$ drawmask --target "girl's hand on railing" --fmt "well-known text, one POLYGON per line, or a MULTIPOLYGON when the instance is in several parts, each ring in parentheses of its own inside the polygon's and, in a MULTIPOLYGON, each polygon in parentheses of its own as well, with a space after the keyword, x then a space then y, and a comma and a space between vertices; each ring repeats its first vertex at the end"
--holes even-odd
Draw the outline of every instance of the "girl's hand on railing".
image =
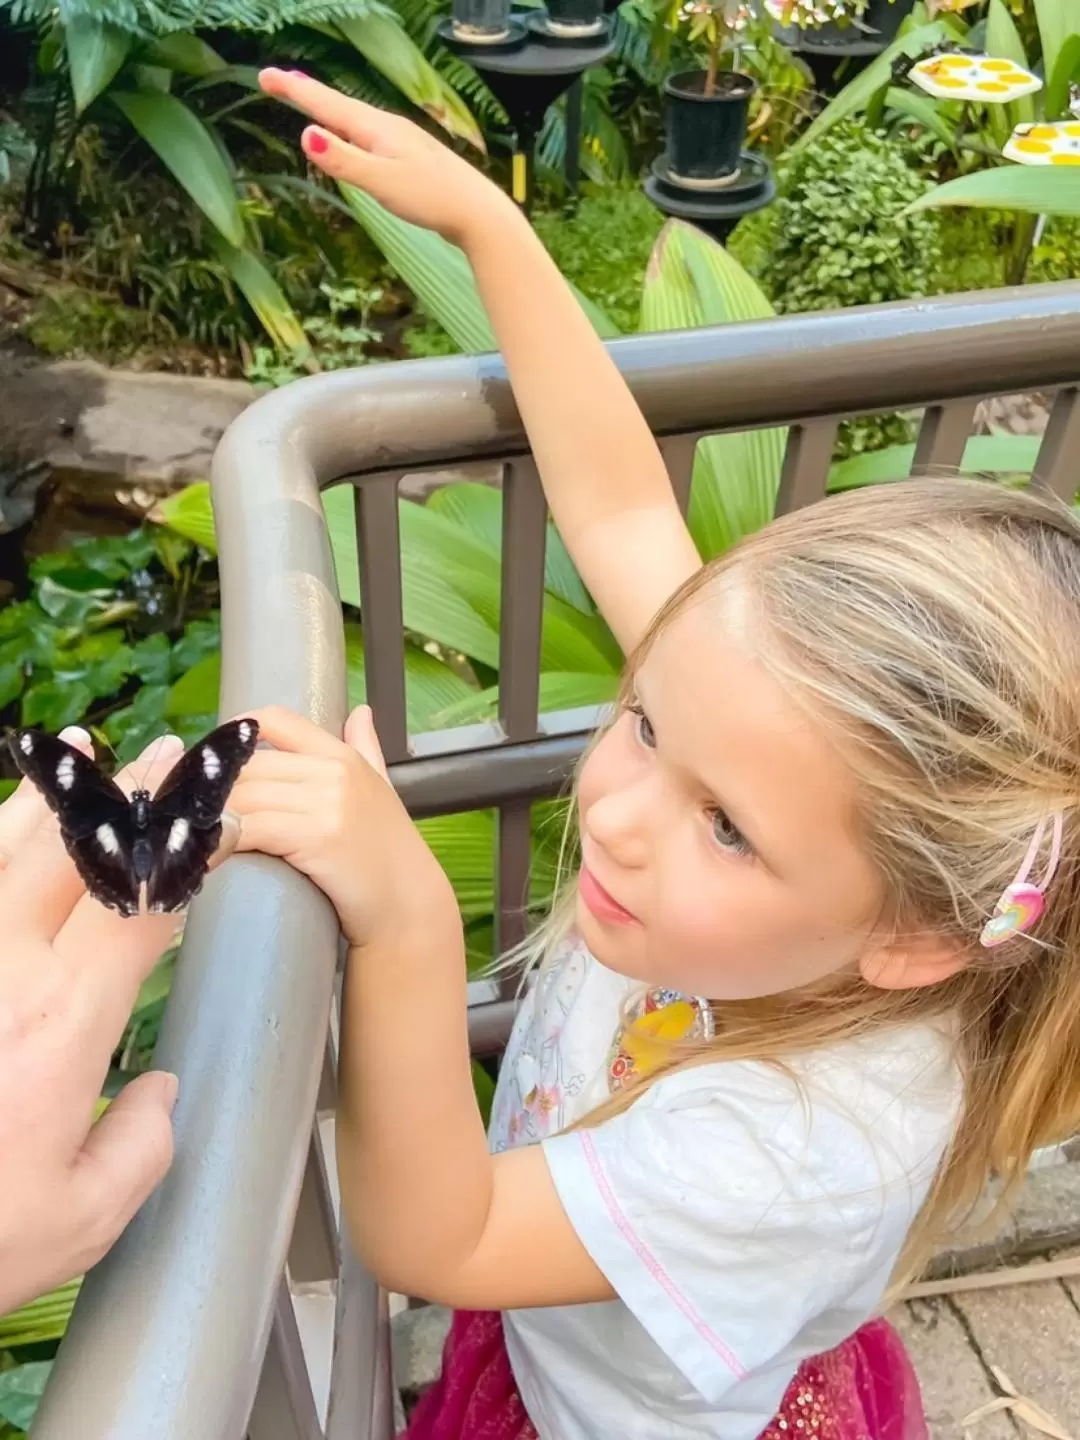
POLYGON ((348 719, 343 742, 303 717, 278 706, 252 712, 260 727, 260 738, 275 749, 258 749, 245 767, 228 801, 229 811, 240 820, 239 850, 256 850, 281 857, 314 881, 335 905, 347 942, 355 949, 378 943, 407 919, 420 923, 457 922, 457 906, 450 883, 389 783, 369 709, 361 706, 348 719))
MULTIPOLYGON (((4 1177, 0 1192, 0 1314, 83 1272, 102 1257, 170 1167, 173 1145, 170 1115, 176 1098, 177 1077, 159 1072, 147 1073, 128 1084, 95 1125, 95 1112, 114 1049, 119 1044, 141 984, 176 933, 176 916, 122 918, 90 897, 64 847, 55 820, 37 790, 26 779, 0 810, 0 1158, 4 1177)), ((119 780, 132 789, 133 776, 154 791, 179 755, 181 742, 171 737, 154 743, 119 780)), ((89 754, 89 736, 74 727, 62 737, 89 754)))
POLYGON ((260 72, 260 83, 265 93, 298 107, 318 123, 304 130, 301 143, 308 160, 333 178, 363 189, 400 218, 436 231, 454 243, 463 245, 467 232, 479 233, 500 217, 515 219, 516 206, 472 165, 407 119, 348 97, 298 71, 268 69, 260 72))

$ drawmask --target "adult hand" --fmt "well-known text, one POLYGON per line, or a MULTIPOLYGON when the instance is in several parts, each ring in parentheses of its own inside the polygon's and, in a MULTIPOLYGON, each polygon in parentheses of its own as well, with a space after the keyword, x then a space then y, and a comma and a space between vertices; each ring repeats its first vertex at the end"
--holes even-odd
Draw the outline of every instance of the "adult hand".
MULTIPOLYGON (((4 1177, 0 1192, 0 1314, 85 1271, 103 1256, 169 1168, 173 1149, 171 1114, 177 1091, 176 1076, 152 1071, 129 1083, 95 1125, 95 1109, 114 1049, 120 1041, 141 984, 176 932, 176 916, 122 918, 90 897, 65 850, 55 820, 36 789, 25 779, 0 810, 0 1158, 4 1177)), ((153 791, 183 750, 178 738, 155 741, 117 781, 130 792, 136 778, 153 791)), ((89 736, 73 727, 62 737, 90 754, 89 736)))

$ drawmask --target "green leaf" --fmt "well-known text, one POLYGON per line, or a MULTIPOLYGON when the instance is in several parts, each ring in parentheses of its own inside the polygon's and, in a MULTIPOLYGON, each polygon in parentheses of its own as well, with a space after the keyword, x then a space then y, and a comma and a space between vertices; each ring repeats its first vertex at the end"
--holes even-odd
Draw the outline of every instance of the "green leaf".
MULTIPOLYGON (((464 702, 479 692, 441 658, 415 646, 406 644, 404 653, 407 718, 409 733, 418 734, 438 728, 440 714, 464 702)), ((362 631, 358 624, 346 624, 345 631, 349 707, 366 702, 366 679, 362 631)))
MULTIPOLYGON (((539 681, 539 710, 541 714, 609 704, 618 697, 620 677, 612 672, 572 672, 542 671, 539 681)), ((498 715, 499 686, 493 686, 474 693, 435 715, 432 728, 438 729, 489 721, 498 715)))
POLYGON ((114 748, 119 762, 125 764, 136 758, 150 741, 169 732, 170 726, 165 717, 165 707, 169 689, 166 685, 145 685, 136 695, 131 705, 112 714, 103 726, 103 733, 114 748))
POLYGON ((1033 0, 1042 46, 1043 73, 1047 77, 1053 76, 1061 53, 1068 39, 1078 28, 1076 0, 1033 0))
MULTIPOLYGON (((340 184, 341 193, 350 210, 392 266, 420 301, 423 309, 442 326, 463 352, 471 354, 493 353, 498 347, 480 298, 471 269, 463 253, 440 236, 395 217, 370 196, 352 186, 340 184)), ((599 334, 610 339, 620 333, 617 326, 602 310, 571 287, 599 334)))
POLYGON ((171 647, 167 637, 161 633, 151 635, 138 642, 132 649, 131 660, 132 673, 145 683, 160 684, 168 682, 171 671, 171 647))
POLYGON ((451 135, 464 140, 482 152, 486 151, 483 135, 469 108, 449 83, 435 69, 405 30, 395 14, 373 8, 362 14, 336 19, 337 29, 367 60, 411 101, 451 135))
MULTIPOLYGON (((959 472, 965 474, 1030 475, 1035 465, 1040 445, 1040 437, 1004 435, 975 436, 967 442, 959 472)), ((854 456, 832 465, 829 476, 829 490, 834 492, 905 479, 909 475, 915 454, 915 445, 894 446, 854 456)))
POLYGON ((902 56, 916 56, 940 41, 956 38, 957 25, 937 20, 902 34, 848 84, 826 107, 788 150, 789 155, 811 147, 827 131, 840 121, 864 109, 874 94, 891 83, 893 63, 902 56))
POLYGON ((22 1365, 12 1370, 0 1372, 0 1418, 22 1430, 29 1431, 52 1367, 52 1361, 40 1361, 22 1365))
POLYGON ((165 498, 149 512, 149 519, 155 523, 165 526, 197 544, 211 554, 216 554, 216 541, 209 483, 200 480, 165 498))
MULTIPOLYGON (((728 323, 768 317, 774 313, 764 293, 725 248, 685 222, 671 221, 663 228, 648 264, 642 296, 642 330, 667 330, 728 323)), ((745 535, 763 527, 772 518, 786 443, 786 429, 778 428, 715 436, 700 442, 696 455, 688 521, 698 547, 706 558, 722 552, 745 535)))
POLYGON ((1080 32, 1069 35, 1060 48, 1055 66, 1049 78, 1044 94, 1044 115, 1049 120, 1068 118, 1071 85, 1080 78, 1080 32))
POLYGON ((183 634, 173 649, 173 672, 181 674, 191 668, 206 657, 220 651, 220 616, 192 620, 186 626, 183 634))
POLYGON ((164 707, 164 716, 170 719, 189 716, 201 716, 215 713, 218 707, 221 665, 220 653, 213 653, 200 660, 188 670, 169 688, 164 707))
POLYGON ((226 61, 209 45, 196 35, 188 32, 178 32, 154 41, 144 52, 148 59, 179 73, 198 78, 205 78, 227 69, 226 61))
POLYGON ((936 135, 951 148, 955 148, 957 140, 957 126, 947 118, 942 104, 928 96, 902 87, 890 86, 886 92, 886 104, 892 111, 905 115, 926 130, 936 135))
POLYGON ((20 782, 16 779, 0 779, 0 802, 6 800, 14 791, 20 782))
POLYGON ((0 1318, 0 1349, 16 1349, 59 1339, 63 1334, 82 1280, 76 1279, 36 1299, 0 1318))
POLYGON ((25 681, 25 664, 19 660, 5 660, 0 663, 0 710, 16 700, 22 692, 25 681))
POLYGON ((311 347, 302 324, 277 282, 266 267, 250 248, 238 249, 221 243, 217 248, 217 253, 256 314, 260 322, 279 350, 291 354, 299 364, 310 357, 311 347))
POLYGON ((214 138, 198 116, 177 97, 146 89, 129 92, 111 92, 110 98, 229 244, 239 249, 244 244, 244 226, 235 185, 214 138))
MULTIPOLYGON (((496 487, 475 482, 457 482, 435 490, 426 501, 428 508, 451 519, 475 538, 494 556, 501 555, 503 514, 502 490, 496 487)), ((553 523, 548 522, 545 556, 545 587, 585 614, 595 614, 595 608, 553 523)))
POLYGON ((1080 217, 1080 168, 1036 167, 1007 165, 961 177, 934 188, 908 207, 908 213, 928 208, 951 205, 1002 210, 1015 210, 1027 213, 1080 217))
POLYGON ((106 90, 125 62, 132 43, 131 36, 86 14, 73 17, 65 26, 65 41, 77 114, 82 114, 96 98, 106 90))
MULTIPOLYGON (((1022 68, 1030 70, 1030 64, 1022 41, 1011 14, 1002 0, 990 0, 987 16, 985 48, 987 53, 998 58, 1010 60, 1022 68)), ((1007 108, 1014 123, 1033 123, 1036 115, 1034 97, 1029 94, 1011 102, 1007 108)))
POLYGON ((406 282, 426 311, 441 325, 464 352, 472 354, 492 353, 497 349, 497 344, 479 297, 471 269, 462 251, 431 231, 399 219, 372 198, 354 187, 342 184, 339 188, 352 213, 393 267, 406 282))
POLYGON ((54 733, 81 720, 95 697, 92 687, 83 681, 72 683, 68 681, 48 680, 30 686, 24 692, 21 705, 21 723, 27 726, 37 725, 54 733))
POLYGON ((486 1129, 490 1121, 491 1110, 495 1092, 495 1082, 487 1071, 479 1061, 473 1059, 472 1066, 473 1086, 482 1120, 486 1129))

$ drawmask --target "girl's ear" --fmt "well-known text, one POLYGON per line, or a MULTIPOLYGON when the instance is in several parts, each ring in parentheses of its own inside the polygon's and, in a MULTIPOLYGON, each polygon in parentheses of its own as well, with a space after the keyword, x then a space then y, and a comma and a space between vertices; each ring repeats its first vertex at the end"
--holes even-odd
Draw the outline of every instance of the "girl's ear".
POLYGON ((860 958, 859 967, 864 980, 875 987, 890 990, 919 988, 941 982, 959 971, 967 961, 968 952, 961 943, 927 933, 900 937, 868 948, 860 958))

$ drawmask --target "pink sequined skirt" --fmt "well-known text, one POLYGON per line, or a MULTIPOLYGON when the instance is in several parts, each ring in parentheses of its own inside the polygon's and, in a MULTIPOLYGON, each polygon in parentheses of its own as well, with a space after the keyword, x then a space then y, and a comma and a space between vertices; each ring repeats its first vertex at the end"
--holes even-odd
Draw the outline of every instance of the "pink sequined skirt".
MULTIPOLYGON (((804 1363, 789 1387, 780 1410, 761 1436, 765 1440, 929 1440, 917 1379, 898 1335, 885 1320, 871 1321, 835 1350, 804 1363)), ((421 1398, 405 1434, 405 1440, 539 1440, 515 1385, 504 1342, 501 1315, 491 1312, 460 1312, 455 1315, 445 1349, 442 1376, 421 1398)))

